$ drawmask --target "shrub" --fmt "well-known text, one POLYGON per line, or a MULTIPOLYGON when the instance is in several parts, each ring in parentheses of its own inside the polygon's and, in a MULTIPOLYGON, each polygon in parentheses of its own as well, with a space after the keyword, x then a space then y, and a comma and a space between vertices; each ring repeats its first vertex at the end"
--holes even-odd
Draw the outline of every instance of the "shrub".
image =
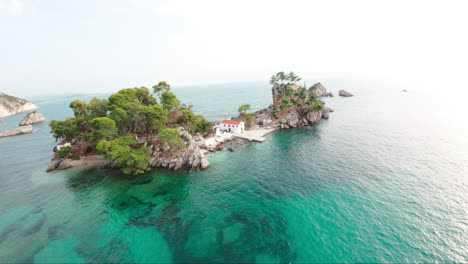
POLYGON ((244 118, 249 121, 254 121, 255 119, 254 115, 252 114, 254 113, 246 113, 245 115, 244 113, 244 118))
POLYGON ((176 150, 183 148, 185 146, 183 141, 181 137, 179 135, 179 130, 177 129, 165 128, 158 134, 158 138, 163 141, 169 145, 171 149, 176 150))
POLYGON ((61 159, 66 158, 70 152, 71 151, 71 147, 67 146, 65 147, 61 147, 57 152, 58 157, 61 159))
POLYGON ((312 107, 313 110, 316 111, 323 110, 324 106, 323 104, 317 101, 315 102, 314 103, 312 107))

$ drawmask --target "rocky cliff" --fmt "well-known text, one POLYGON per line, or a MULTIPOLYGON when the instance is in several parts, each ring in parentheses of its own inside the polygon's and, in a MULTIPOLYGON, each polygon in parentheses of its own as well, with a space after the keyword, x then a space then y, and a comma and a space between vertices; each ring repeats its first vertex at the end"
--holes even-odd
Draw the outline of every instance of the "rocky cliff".
POLYGON ((255 122, 258 126, 266 128, 290 128, 305 127, 310 124, 318 122, 323 118, 328 119, 331 108, 324 107, 324 103, 316 98, 320 96, 331 96, 324 86, 318 83, 307 89, 295 84, 282 84, 274 83, 272 89, 273 104, 266 108, 254 113, 255 122))
POLYGON ((13 115, 21 112, 33 110, 38 109, 39 107, 26 100, 22 99, 9 95, 0 92, 0 118, 1 118, 13 115))
POLYGON ((34 111, 30 113, 29 113, 20 121, 19 126, 23 126, 28 125, 39 123, 45 121, 45 119, 41 113, 34 111))
POLYGON ((183 128, 181 126, 179 129, 179 135, 184 141, 187 145, 187 147, 179 151, 171 152, 165 151, 164 146, 158 147, 153 147, 153 149, 150 161, 150 167, 156 168, 160 167, 169 169, 174 170, 193 170, 206 169, 211 165, 205 156, 203 150, 199 147, 203 144, 203 139, 198 135, 194 137, 183 128))

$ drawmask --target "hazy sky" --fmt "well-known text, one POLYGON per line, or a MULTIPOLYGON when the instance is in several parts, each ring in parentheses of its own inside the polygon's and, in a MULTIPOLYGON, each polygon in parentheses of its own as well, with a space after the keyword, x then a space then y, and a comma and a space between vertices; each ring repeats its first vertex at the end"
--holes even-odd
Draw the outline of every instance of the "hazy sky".
POLYGON ((275 72, 292 70, 306 78, 318 78, 325 76, 385 76, 436 78, 442 80, 468 76, 468 10, 467 1, 356 0, 350 1, 320 0, 288 1, 260 0, 179 0, 0 0, 0 91, 18 95, 31 94, 77 92, 108 92, 127 87, 150 85, 162 80, 178 85, 266 80, 275 72))

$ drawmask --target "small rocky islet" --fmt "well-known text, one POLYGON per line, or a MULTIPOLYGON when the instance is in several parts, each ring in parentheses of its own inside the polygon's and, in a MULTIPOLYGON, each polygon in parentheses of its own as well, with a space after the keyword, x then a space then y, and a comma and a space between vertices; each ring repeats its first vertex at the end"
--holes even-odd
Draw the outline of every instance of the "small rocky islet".
MULTIPOLYGON (((146 87, 124 89, 110 96, 108 100, 95 98, 88 103, 76 100, 70 104, 75 116, 62 121, 53 120, 50 124, 53 136, 62 143, 57 145, 52 161, 47 171, 57 170, 80 166, 95 165, 111 168, 117 168, 126 174, 137 175, 154 168, 164 168, 172 170, 197 170, 209 168, 210 164, 205 155, 220 150, 236 150, 248 141, 227 133, 220 134, 218 128, 220 123, 207 121, 203 116, 194 114, 191 107, 181 103, 177 97, 171 92, 170 85, 165 82, 161 82, 152 87, 153 93, 146 87)), ((240 106, 238 116, 231 118, 232 121, 245 123, 245 132, 260 130, 269 132, 278 129, 303 128, 318 122, 323 118, 327 119, 333 110, 327 107, 318 97, 333 96, 320 82, 308 88, 297 84, 302 79, 293 73, 280 72, 271 77, 273 103, 269 107, 252 113, 247 113, 250 107, 248 104, 240 106)))
POLYGON ((34 132, 34 127, 33 129, 32 124, 36 124, 45 121, 45 119, 42 114, 36 111, 34 111, 29 113, 20 121, 19 126, 19 127, 0 133, 0 138, 2 137, 19 136, 17 135, 29 134, 33 132, 34 132))
MULTIPOLYGON (((0 92, 0 119, 9 116, 22 112, 33 110, 39 108, 39 107, 26 100, 22 99, 9 95, 0 92)), ((29 113, 23 118, 19 124, 19 127, 6 131, 0 133, 0 137, 8 137, 26 134, 32 133, 35 129, 30 125, 42 122, 46 119, 38 112, 34 111, 29 113)))

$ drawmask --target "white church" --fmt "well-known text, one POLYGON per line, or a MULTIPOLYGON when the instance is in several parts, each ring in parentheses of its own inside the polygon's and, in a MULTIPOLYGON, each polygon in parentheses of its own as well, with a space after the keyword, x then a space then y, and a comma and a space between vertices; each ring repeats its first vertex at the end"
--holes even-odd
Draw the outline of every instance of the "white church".
POLYGON ((221 132, 236 133, 243 133, 245 130, 245 123, 242 121, 226 120, 222 120, 218 126, 217 127, 221 132))

